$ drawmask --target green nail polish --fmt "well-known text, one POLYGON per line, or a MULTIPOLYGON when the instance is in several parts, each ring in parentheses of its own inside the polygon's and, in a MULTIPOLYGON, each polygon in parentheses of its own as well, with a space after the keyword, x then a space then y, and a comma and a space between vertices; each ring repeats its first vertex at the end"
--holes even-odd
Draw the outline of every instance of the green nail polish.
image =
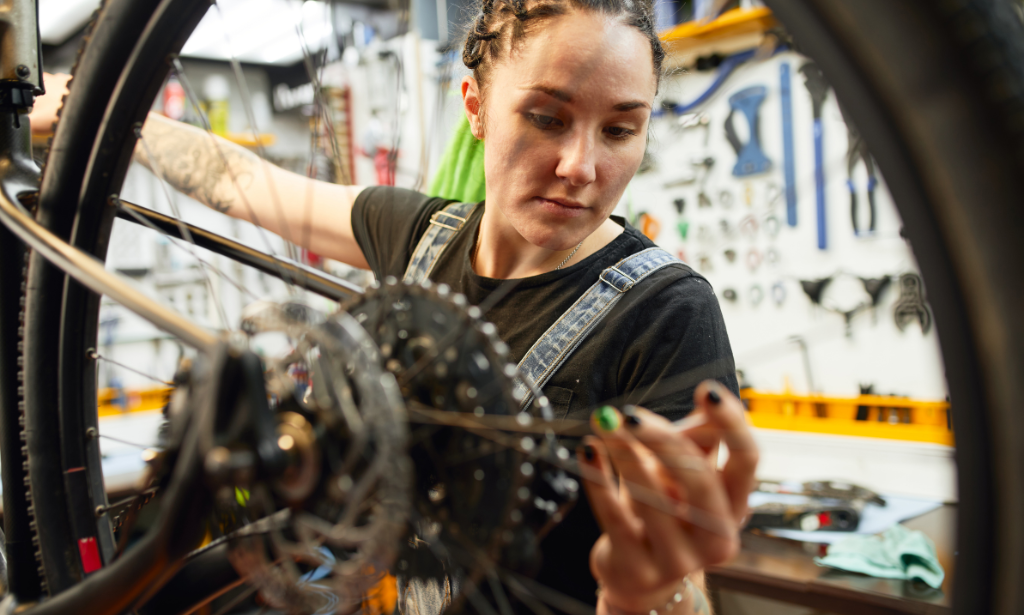
POLYGON ((618 415, 612 406, 604 406, 595 411, 598 424, 603 431, 609 432, 614 431, 618 428, 620 423, 618 415))

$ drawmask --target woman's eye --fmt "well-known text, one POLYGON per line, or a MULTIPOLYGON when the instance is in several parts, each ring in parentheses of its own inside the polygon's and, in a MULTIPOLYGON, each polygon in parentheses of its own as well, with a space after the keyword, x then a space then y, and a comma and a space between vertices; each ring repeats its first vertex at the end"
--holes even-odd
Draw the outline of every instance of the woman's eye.
POLYGON ((636 134, 635 132, 629 129, 622 127, 617 126, 613 126, 606 129, 609 135, 615 138, 623 139, 627 138, 636 134))
POLYGON ((549 130, 561 126, 562 122, 556 118, 549 116, 534 114, 528 114, 530 121, 540 128, 545 130, 549 130))

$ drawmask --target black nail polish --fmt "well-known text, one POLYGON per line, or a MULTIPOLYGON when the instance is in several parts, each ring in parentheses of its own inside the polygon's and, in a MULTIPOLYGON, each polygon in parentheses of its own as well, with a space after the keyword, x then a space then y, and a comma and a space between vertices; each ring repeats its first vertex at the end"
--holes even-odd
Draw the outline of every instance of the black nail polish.
POLYGON ((708 394, 708 398, 712 403, 717 404, 721 403, 721 398, 718 392, 712 389, 708 394))
POLYGON ((626 405, 621 411, 625 419, 625 422, 631 427, 636 427, 640 425, 641 421, 638 415, 636 407, 632 405, 626 405))
POLYGON ((596 457, 596 451, 592 445, 587 444, 583 446, 584 457, 588 462, 592 462, 596 457))

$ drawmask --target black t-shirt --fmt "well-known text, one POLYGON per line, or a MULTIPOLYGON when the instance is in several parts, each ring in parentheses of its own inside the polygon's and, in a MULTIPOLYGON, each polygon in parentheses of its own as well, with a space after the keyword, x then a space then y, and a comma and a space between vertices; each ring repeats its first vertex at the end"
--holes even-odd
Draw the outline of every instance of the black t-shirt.
MULTIPOLYGON (((683 263, 666 266, 629 290, 542 388, 553 407, 556 418, 587 418, 592 410, 608 400, 641 405, 672 420, 684 417, 693 407, 693 389, 702 379, 715 378, 737 393, 738 389, 731 350, 718 302, 709 283, 683 263)), ((601 272, 627 256, 656 245, 626 222, 612 217, 626 229, 608 245, 584 259, 560 269, 525 279, 483 316, 497 327, 499 337, 510 346, 510 359, 517 363, 540 337, 599 277, 601 272)), ((414 191, 389 187, 374 187, 363 190, 353 206, 352 221, 355 236, 376 278, 403 276, 416 245, 428 226, 431 215, 453 201, 430 197, 414 191)), ((600 532, 584 497, 569 514, 542 542, 544 563, 537 580, 586 603, 594 604, 596 586, 589 569, 589 551, 600 532)), ((478 206, 443 252, 429 277, 433 282, 446 284, 477 306, 506 281, 477 276, 469 263, 484 205, 478 206)))

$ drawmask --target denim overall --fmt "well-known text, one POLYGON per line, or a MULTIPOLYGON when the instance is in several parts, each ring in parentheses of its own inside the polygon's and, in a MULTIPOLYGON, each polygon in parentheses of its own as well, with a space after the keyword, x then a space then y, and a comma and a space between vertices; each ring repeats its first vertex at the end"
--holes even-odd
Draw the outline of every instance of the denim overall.
MULTIPOLYGON (((671 264, 682 262, 661 248, 652 247, 626 257, 600 273, 599 281, 589 288, 531 347, 518 365, 518 374, 514 382, 514 393, 524 411, 551 377, 611 310, 626 292, 649 275, 671 264)), ((477 205, 476 203, 454 203, 431 216, 430 225, 417 245, 403 278, 403 282, 416 285, 426 280, 448 243, 462 227, 477 205)))
MULTIPOLYGON (((550 378, 611 310, 626 292, 649 275, 679 260, 661 248, 653 247, 629 256, 603 271, 598 281, 585 292, 534 344, 519 363, 513 391, 515 397, 520 400, 521 410, 526 410, 550 378)), ((453 203, 432 216, 427 230, 416 247, 402 281, 408 284, 420 284, 426 280, 449 242, 463 226, 478 204, 474 203, 453 203)), ((453 596, 458 594, 461 577, 457 572, 443 580, 399 579, 396 612, 406 615, 439 615, 451 602, 453 596)), ((547 401, 541 395, 540 403, 543 407, 547 401)))

